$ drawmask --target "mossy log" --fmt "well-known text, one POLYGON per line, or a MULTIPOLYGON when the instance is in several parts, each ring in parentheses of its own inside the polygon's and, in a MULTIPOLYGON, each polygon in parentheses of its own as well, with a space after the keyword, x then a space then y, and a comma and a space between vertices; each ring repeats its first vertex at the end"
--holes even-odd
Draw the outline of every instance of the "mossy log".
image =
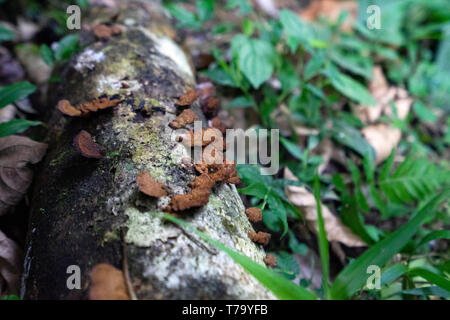
MULTIPOLYGON (((223 252, 218 251, 193 235, 156 217, 151 213, 161 213, 162 203, 168 201, 168 197, 153 199, 139 192, 135 177, 142 171, 147 171, 157 180, 165 184, 174 193, 189 193, 188 183, 196 176, 193 168, 181 165, 181 159, 186 156, 187 149, 172 139, 168 124, 180 112, 175 105, 179 96, 195 85, 195 78, 189 60, 174 40, 175 36, 160 5, 155 1, 125 1, 117 8, 92 7, 83 24, 111 23, 120 27, 123 32, 102 40, 95 39, 88 27, 81 32, 82 42, 87 46, 56 72, 62 81, 49 90, 47 142, 50 150, 37 173, 32 197, 28 247, 25 259, 21 295, 24 299, 84 299, 88 297, 90 271, 96 264, 106 262, 122 270, 126 260, 131 285, 138 299, 270 299, 274 296, 223 252), (86 117, 66 117, 55 108, 59 100, 66 99, 75 105, 104 96, 124 99, 116 107, 90 114, 86 117), (73 146, 73 139, 82 130, 88 131, 107 152, 102 159, 84 158, 73 146), (68 276, 67 269, 72 264, 81 268, 81 289, 67 289, 68 276)), ((253 230, 245 215, 243 205, 234 185, 224 184, 215 186, 208 203, 204 207, 182 215, 183 219, 203 230, 212 237, 241 252, 259 263, 263 264, 264 250, 249 239, 247 233, 253 230)), ((192 106, 200 119, 204 119, 197 102, 192 106)))

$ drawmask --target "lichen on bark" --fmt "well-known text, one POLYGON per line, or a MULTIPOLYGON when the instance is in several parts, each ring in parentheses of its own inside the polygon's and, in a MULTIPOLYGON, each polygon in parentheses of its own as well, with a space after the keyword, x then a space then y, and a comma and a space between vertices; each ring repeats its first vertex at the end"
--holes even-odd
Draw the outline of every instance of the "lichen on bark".
MULTIPOLYGON (((95 264, 105 261, 121 269, 126 258, 133 287, 138 298, 161 299, 253 299, 275 297, 223 252, 218 251, 186 231, 155 217, 168 202, 170 197, 154 199, 139 192, 135 179, 139 172, 146 171, 175 194, 189 193, 188 183, 195 177, 194 169, 181 165, 181 159, 189 153, 185 147, 175 141, 168 125, 176 116, 177 110, 175 104, 179 96, 195 85, 195 80, 187 58, 172 39, 173 33, 166 23, 160 7, 151 1, 123 1, 114 23, 123 27, 122 33, 103 42, 91 42, 65 66, 59 71, 62 81, 50 94, 49 107, 53 109, 59 99, 67 99, 74 105, 95 99, 102 95, 119 95, 123 101, 116 107, 85 118, 67 118, 57 111, 50 112, 49 131, 47 138, 50 148, 37 179, 33 197, 27 255, 22 290, 22 298, 85 298, 89 285, 89 272, 95 264), (71 145, 72 138, 81 130, 87 130, 106 151, 106 156, 100 160, 82 158, 71 145), (82 290, 68 290, 66 286, 66 268, 73 264, 80 266, 82 273, 82 290)), ((183 214, 183 219, 230 247, 263 264, 264 250, 249 240, 247 233, 253 229, 244 212, 244 208, 234 185, 223 184, 215 187, 206 206, 183 214)), ((99 18, 111 16, 94 6, 92 12, 96 22, 108 22, 99 18)), ((199 118, 205 120, 196 102, 193 107, 199 118)))

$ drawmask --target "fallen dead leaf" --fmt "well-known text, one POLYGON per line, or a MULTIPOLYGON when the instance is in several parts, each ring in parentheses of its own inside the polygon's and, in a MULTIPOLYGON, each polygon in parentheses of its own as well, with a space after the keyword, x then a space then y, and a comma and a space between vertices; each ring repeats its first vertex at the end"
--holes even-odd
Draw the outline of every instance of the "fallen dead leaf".
POLYGON ((354 1, 323 0, 314 0, 306 9, 300 12, 300 17, 307 21, 313 21, 317 20, 320 16, 324 16, 333 21, 336 21, 338 18, 340 13, 344 11, 348 11, 349 15, 341 27, 342 30, 347 31, 351 30, 354 23, 356 21, 358 8, 358 3, 354 1))
POLYGON ((22 256, 22 251, 18 245, 14 241, 10 239, 0 230, 0 296, 4 294, 17 294, 19 291, 19 287, 21 274, 22 256), (3 283, 7 286, 1 284, 3 283))
POLYGON ((391 104, 392 101, 396 107, 397 115, 400 119, 404 119, 408 115, 413 99, 409 96, 407 91, 398 87, 389 86, 387 81, 380 66, 374 66, 372 80, 369 85, 369 90, 376 102, 375 106, 358 105, 355 109, 356 115, 364 122, 369 123, 373 123, 378 120, 380 116, 384 115, 391 116, 393 115, 391 104))
POLYGON ((397 146, 400 141, 401 137, 401 130, 390 125, 391 124, 381 123, 380 124, 370 125, 362 129, 362 133, 364 137, 375 150, 376 154, 375 163, 378 164, 380 163, 388 157, 393 149, 397 146))
POLYGON ((102 263, 95 265, 90 274, 91 282, 89 292, 89 300, 130 300, 130 298, 127 287, 124 274, 122 271, 109 264, 105 263, 102 263))
MULTIPOLYGON (((314 195, 304 187, 294 186, 289 186, 285 188, 285 192, 290 202, 301 210, 310 230, 317 234, 318 233, 317 226, 318 215, 314 195)), ((327 237, 330 242, 337 241, 342 243, 349 247, 356 247, 367 246, 364 242, 340 221, 338 217, 334 216, 326 206, 322 204, 322 213, 327 234, 327 237)), ((298 180, 287 167, 284 172, 284 178, 290 180, 298 180)))
POLYGON ((15 205, 21 201, 32 181, 33 175, 33 170, 27 166, 30 164, 37 164, 44 156, 47 149, 47 144, 36 142, 26 137, 13 135, 4 138, 0 138, 0 179, 2 183, 0 183, 0 216, 7 213, 11 207, 15 205))
POLYGON ((391 103, 395 104, 396 116, 401 119, 405 119, 410 111, 413 100, 409 95, 407 91, 398 87, 389 86, 387 81, 380 66, 374 66, 373 71, 373 77, 368 89, 376 101, 376 106, 370 106, 360 105, 356 107, 355 112, 358 117, 364 122, 370 124, 360 131, 376 152, 376 164, 380 163, 388 157, 391 152, 398 144, 401 138, 401 130, 393 127, 392 125, 384 123, 374 124, 382 115, 389 116, 393 116, 394 112, 391 103))

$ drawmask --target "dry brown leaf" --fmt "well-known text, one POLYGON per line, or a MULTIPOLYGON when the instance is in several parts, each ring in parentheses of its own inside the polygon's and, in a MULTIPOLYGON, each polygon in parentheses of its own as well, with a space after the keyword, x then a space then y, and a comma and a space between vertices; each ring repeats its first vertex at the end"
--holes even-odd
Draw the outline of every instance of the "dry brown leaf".
MULTIPOLYGON (((340 242, 349 247, 357 247, 366 246, 366 244, 336 217, 331 212, 323 203, 321 206, 327 237, 330 242, 335 241, 340 242)), ((301 210, 306 221, 309 229, 317 234, 317 221, 318 217, 315 199, 313 194, 304 187, 293 186, 289 186, 284 190, 290 202, 301 210)), ((284 178, 290 180, 298 180, 287 167, 284 172, 284 178)))
POLYGON ((47 149, 47 145, 42 143, 36 142, 26 137, 14 135, 6 137, 0 138, 0 216, 6 213, 13 206, 21 201, 32 181, 33 175, 33 170, 27 166, 30 164, 37 164, 44 156, 47 149))
POLYGON ((130 300, 130 297, 128 291, 124 274, 122 271, 109 264, 105 263, 102 263, 95 265, 90 274, 91 282, 89 292, 89 300, 130 300))
POLYGON ((384 123, 379 123, 381 124, 370 125, 362 129, 362 133, 364 137, 374 149, 376 153, 375 163, 378 164, 387 158, 400 141, 401 137, 401 130, 397 128, 392 127, 392 125, 384 123))
POLYGON ((408 115, 413 99, 409 96, 407 91, 401 88, 389 86, 387 81, 380 66, 374 66, 373 71, 373 78, 369 85, 369 90, 376 102, 375 106, 360 105, 356 107, 355 112, 358 117, 363 121, 367 123, 374 123, 382 115, 392 116, 393 112, 391 106, 391 102, 394 102, 397 110, 397 115, 400 119, 404 119, 408 115))
POLYGON ((22 256, 22 251, 18 245, 14 241, 10 239, 0 230, 0 296, 4 294, 17 294, 19 290, 20 278, 21 274, 22 256), (4 282, 6 286, 2 285, 4 282))
POLYGON ((324 16, 333 21, 336 21, 338 18, 340 13, 344 11, 348 11, 349 15, 341 27, 343 31, 348 31, 352 29, 352 26, 357 17, 358 4, 354 1, 323 0, 313 0, 308 8, 300 12, 300 17, 307 21, 313 21, 317 20, 320 16, 324 16))

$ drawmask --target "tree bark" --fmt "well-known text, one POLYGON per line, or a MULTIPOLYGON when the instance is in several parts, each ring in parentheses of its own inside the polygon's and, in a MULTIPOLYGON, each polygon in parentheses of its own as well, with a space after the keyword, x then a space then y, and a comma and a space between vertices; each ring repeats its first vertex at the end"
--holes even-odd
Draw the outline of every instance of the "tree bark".
MULTIPOLYGON (((98 263, 106 262, 120 269, 127 264, 133 290, 139 299, 269 299, 275 297, 224 253, 218 251, 188 232, 151 215, 160 212, 160 206, 169 201, 168 197, 153 199, 139 192, 136 182, 137 173, 145 170, 175 193, 189 193, 188 183, 195 177, 194 169, 179 164, 188 150, 170 138, 172 131, 168 126, 178 112, 175 103, 179 96, 195 85, 195 78, 188 59, 174 41, 174 33, 157 1, 142 1, 123 1, 118 8, 91 7, 90 17, 82 21, 92 26, 98 23, 113 23, 122 27, 122 33, 102 41, 95 41, 90 31, 82 31, 82 41, 88 45, 59 70, 60 83, 50 90, 48 99, 49 129, 47 139, 50 149, 37 175, 31 205, 30 228, 22 282, 21 296, 26 299, 83 299, 87 297, 89 286, 89 271, 98 263), (79 118, 63 116, 55 107, 59 99, 67 99, 74 105, 95 99, 103 95, 110 97, 118 95, 125 100, 116 107, 79 118), (73 146, 73 138, 82 130, 88 131, 107 152, 102 159, 83 158, 73 146), (68 290, 66 282, 69 276, 67 269, 72 264, 81 268, 81 289, 68 290)), ((245 215, 243 205, 234 185, 222 184, 215 187, 206 206, 183 215, 183 219, 202 229, 213 238, 263 264, 264 250, 248 239, 247 232, 253 230, 245 215)), ((200 119, 205 120, 196 101, 193 107, 200 119)))

